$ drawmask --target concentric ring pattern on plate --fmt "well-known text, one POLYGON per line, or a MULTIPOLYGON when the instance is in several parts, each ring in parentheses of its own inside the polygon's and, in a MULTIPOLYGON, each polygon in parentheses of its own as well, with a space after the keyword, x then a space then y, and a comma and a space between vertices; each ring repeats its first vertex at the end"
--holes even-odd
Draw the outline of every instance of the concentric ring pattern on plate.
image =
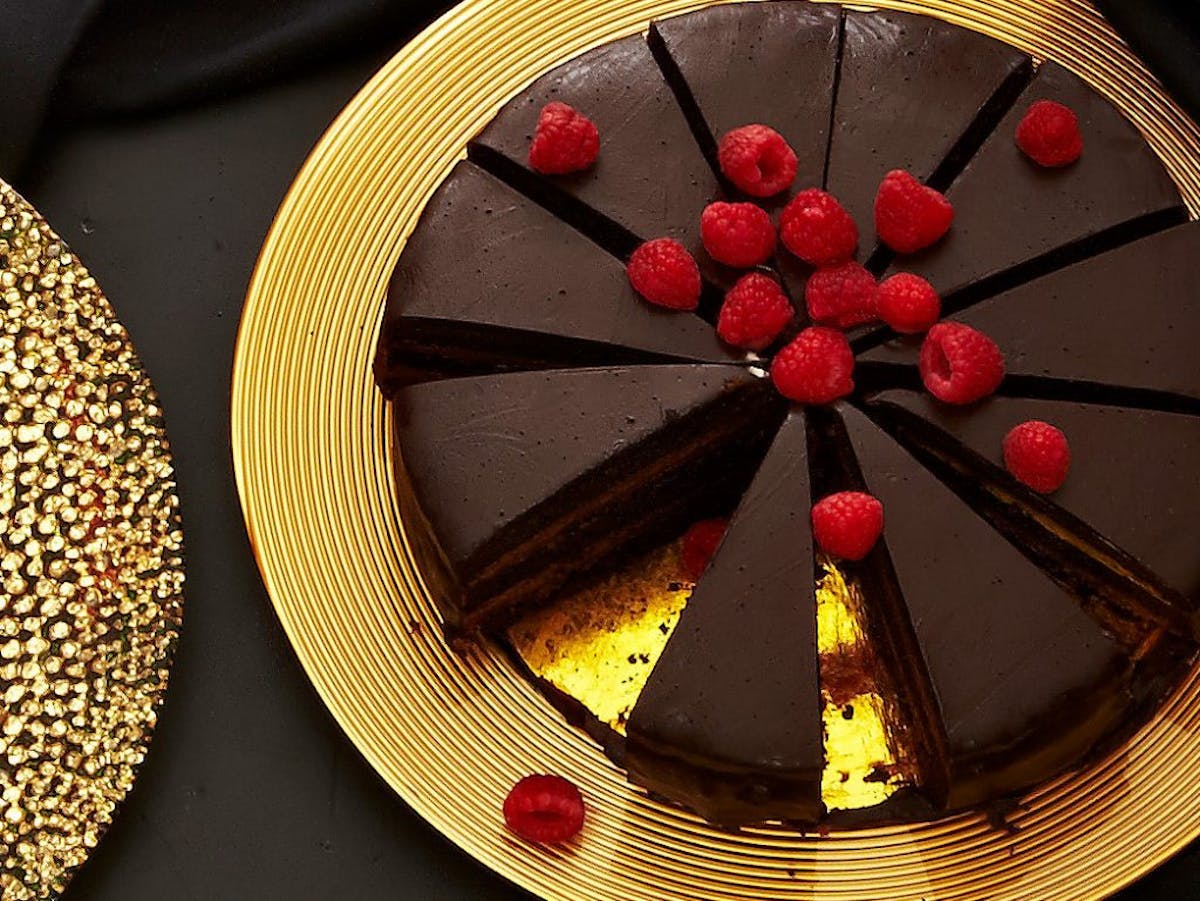
MULTIPOLYGON (((647 899, 1075 899, 1103 897, 1151 868, 1200 832, 1200 783, 1179 777, 1200 763, 1200 673, 1193 677, 1128 745, 1084 773, 1060 779, 1031 796, 1012 836, 969 814, 933 824, 804 837, 771 828, 728 834, 641 796, 591 742, 562 719, 500 653, 485 648, 461 658, 448 649, 406 546, 392 495, 386 411, 371 381, 370 366, 387 278, 428 196, 498 106, 541 72, 591 46, 641 30, 650 19, 706 5, 690 0, 469 0, 439 20, 393 58, 352 101, 315 149, 277 215, 249 291, 236 356, 233 401, 233 442, 238 481, 249 530, 271 598, 304 667, 334 715, 367 759, 414 809, 471 854, 498 872, 546 898, 647 899), (500 804, 512 781, 534 770, 567 773, 580 784, 591 806, 588 827, 572 847, 538 851, 508 838, 501 824, 500 804)), ((1073 69, 1117 103, 1145 133, 1183 190, 1193 214, 1200 208, 1200 133, 1084 0, 878 3, 933 14, 996 37, 1073 69)))

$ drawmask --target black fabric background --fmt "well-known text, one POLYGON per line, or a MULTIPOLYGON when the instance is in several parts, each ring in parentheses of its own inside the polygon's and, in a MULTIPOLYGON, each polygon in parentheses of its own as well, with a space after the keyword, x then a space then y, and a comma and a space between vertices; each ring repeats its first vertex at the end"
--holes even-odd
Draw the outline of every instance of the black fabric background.
MULTIPOLYGON (((528 898, 456 850, 403 805, 362 760, 334 724, 302 674, 265 596, 243 531, 230 462, 228 397, 233 345, 244 292, 261 242, 290 181, 324 128, 379 65, 448 3, 369 0, 278 0, 254 4, 215 0, 0 0, 0 173, 36 205, 93 270, 131 334, 164 400, 178 468, 188 554, 186 622, 164 715, 137 786, 107 837, 67 893, 68 900, 251 899, 528 898)), ((1200 9, 1191 1, 1097 0, 1194 117, 1200 110, 1200 9)), ((1195 846, 1119 896, 1121 901, 1200 898, 1200 846, 1195 846)))

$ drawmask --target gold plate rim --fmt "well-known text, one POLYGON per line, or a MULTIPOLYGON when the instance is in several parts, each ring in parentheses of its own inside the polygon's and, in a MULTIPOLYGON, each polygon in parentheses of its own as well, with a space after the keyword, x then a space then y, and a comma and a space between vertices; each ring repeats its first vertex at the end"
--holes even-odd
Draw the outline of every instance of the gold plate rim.
MULTIPOLYGON (((250 539, 273 605, 309 678, 347 735, 392 788, 439 831, 493 870, 545 898, 939 899, 1102 898, 1135 880, 1200 834, 1200 788, 1171 779, 1178 761, 1200 760, 1200 670, 1194 671, 1148 726, 1093 767, 1040 787, 1013 818, 1019 834, 999 833, 974 813, 931 823, 805 837, 770 827, 729 834, 642 796, 583 734, 569 726, 496 649, 479 648, 460 658, 448 650, 406 544, 393 502, 386 410, 371 382, 370 364, 386 280, 424 203, 475 133, 501 103, 541 72, 589 47, 642 30, 649 20, 710 5, 706 0, 469 0, 450 10, 393 57, 352 100, 318 143, 282 203, 251 279, 236 346, 232 398, 232 443, 236 478, 250 539), (589 801, 589 823, 579 840, 564 849, 535 849, 513 840, 502 827, 500 805, 512 781, 539 770, 562 772, 577 780, 589 801)), ((927 13, 994 36, 1076 71, 1127 112, 1165 162, 1194 214, 1200 206, 1200 133, 1086 0, 931 0, 871 5, 927 13)))

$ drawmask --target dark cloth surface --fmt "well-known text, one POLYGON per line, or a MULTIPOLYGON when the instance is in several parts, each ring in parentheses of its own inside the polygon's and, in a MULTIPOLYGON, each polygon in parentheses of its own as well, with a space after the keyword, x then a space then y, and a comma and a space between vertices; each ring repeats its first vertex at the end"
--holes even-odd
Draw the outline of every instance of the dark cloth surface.
MULTIPOLYGON (((274 212, 305 155, 337 112, 379 65, 446 4, 357 0, 276 0, 266 3, 128 0, 1 0, 0 65, 5 90, 0 91, 0 172, 37 206, 93 270, 131 334, 163 398, 178 469, 188 555, 186 622, 166 707, 138 785, 111 830, 67 894, 68 900, 235 899, 527 898, 459 852, 411 812, 369 768, 332 721, 302 673, 265 596, 242 526, 229 457, 229 381, 238 317, 251 269, 274 212)), ((1100 0, 1194 114, 1200 109, 1200 68, 1184 48, 1200 31, 1184 32, 1172 5, 1133 0, 1100 0)), ((1200 845, 1120 895, 1120 901, 1200 898, 1200 845)))

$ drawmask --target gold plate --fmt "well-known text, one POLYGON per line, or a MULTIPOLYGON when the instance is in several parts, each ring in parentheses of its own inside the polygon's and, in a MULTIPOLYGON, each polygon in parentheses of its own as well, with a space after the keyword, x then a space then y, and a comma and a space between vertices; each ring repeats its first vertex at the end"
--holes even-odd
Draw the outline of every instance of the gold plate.
MULTIPOLYGON (((1200 672, 1194 672, 1148 725, 1123 747, 1087 770, 1046 784, 1012 820, 1019 833, 996 831, 980 815, 962 815, 932 824, 804 836, 771 827, 729 834, 643 796, 583 733, 569 726, 498 648, 480 648, 460 658, 449 650, 404 539, 393 496, 386 409, 369 374, 387 279, 426 200, 494 110, 538 75, 582 50, 642 30, 651 19, 708 5, 696 0, 469 0, 442 17, 393 58, 352 101, 316 147, 278 213, 249 289, 235 360, 232 426, 238 484, 249 530, 270 596, 305 669, 337 720, 372 765, 417 812, 478 860, 547 899, 905 899, 1078 899, 1103 897, 1137 878, 1200 833, 1200 784, 1191 776, 1200 760, 1200 672), (502 828, 501 801, 516 778, 542 770, 566 774, 579 784, 589 803, 589 824, 571 847, 540 850, 514 840, 502 828)), ((1182 189, 1193 215, 1200 206, 1200 133, 1085 0, 930 0, 876 5, 934 14, 1066 65, 1111 99, 1141 128, 1182 189)))
POLYGON ((125 332, 90 273, 28 203, 0 182, 0 526, 0 897, 8 901, 57 897, 97 843, 129 789, 144 757, 164 694, 182 611, 182 543, 173 472, 158 401, 125 332))

